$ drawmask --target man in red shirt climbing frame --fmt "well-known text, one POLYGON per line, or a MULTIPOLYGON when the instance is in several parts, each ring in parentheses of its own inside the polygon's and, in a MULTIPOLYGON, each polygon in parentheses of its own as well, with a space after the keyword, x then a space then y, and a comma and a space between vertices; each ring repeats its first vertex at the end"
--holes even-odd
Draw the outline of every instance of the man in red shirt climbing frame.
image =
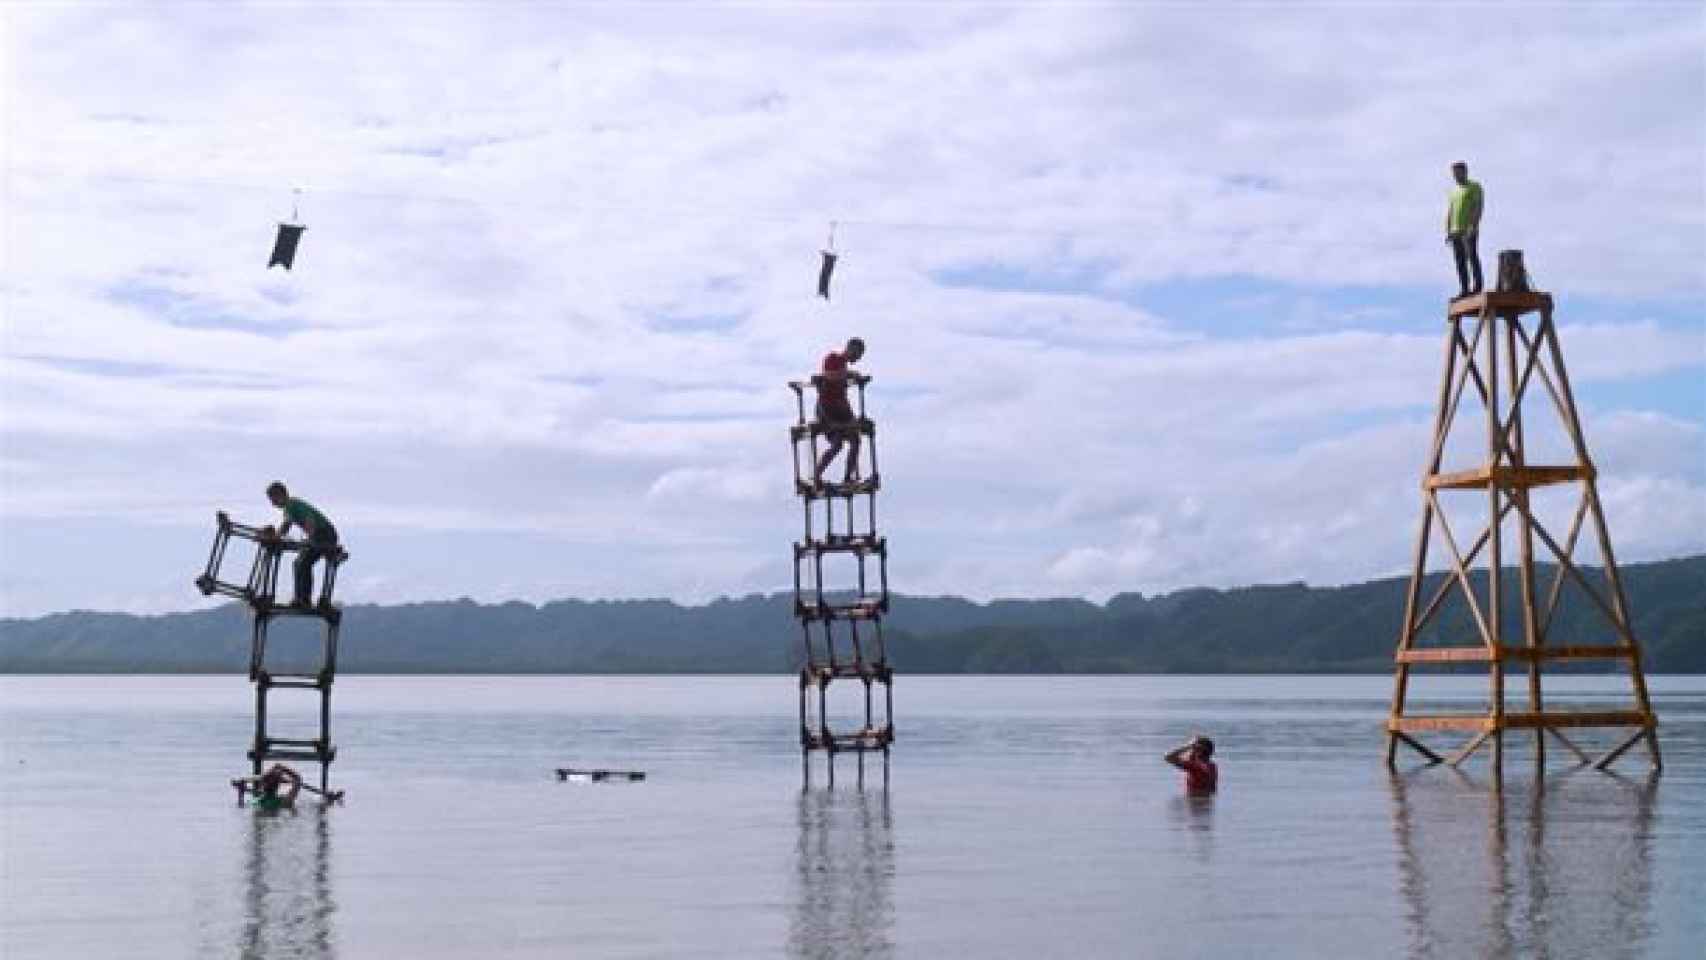
POLYGON ((823 359, 817 389, 816 417, 830 445, 815 464, 813 480, 820 485, 824 471, 845 445, 848 449, 844 482, 852 483, 859 477, 858 463, 860 444, 860 433, 858 419, 849 402, 848 391, 849 365, 859 361, 865 350, 864 341, 856 337, 848 340, 842 352, 830 351, 823 359))

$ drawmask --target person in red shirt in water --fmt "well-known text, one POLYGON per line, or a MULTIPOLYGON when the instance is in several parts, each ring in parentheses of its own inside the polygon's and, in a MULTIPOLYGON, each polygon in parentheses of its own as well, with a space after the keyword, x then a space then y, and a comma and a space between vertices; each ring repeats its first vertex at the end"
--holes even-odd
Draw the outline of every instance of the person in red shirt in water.
POLYGON ((865 352, 864 341, 855 337, 848 340, 842 352, 831 351, 824 356, 817 392, 816 418, 823 428, 830 445, 815 464, 813 480, 820 485, 824 471, 845 445, 849 448, 844 481, 850 483, 857 479, 860 442, 859 424, 848 398, 848 365, 858 362, 865 352))
POLYGON ((1186 792, 1191 795, 1210 795, 1217 791, 1218 770, 1212 759, 1214 744, 1208 737, 1197 736, 1189 744, 1178 747, 1164 756, 1165 761, 1184 771, 1186 792))

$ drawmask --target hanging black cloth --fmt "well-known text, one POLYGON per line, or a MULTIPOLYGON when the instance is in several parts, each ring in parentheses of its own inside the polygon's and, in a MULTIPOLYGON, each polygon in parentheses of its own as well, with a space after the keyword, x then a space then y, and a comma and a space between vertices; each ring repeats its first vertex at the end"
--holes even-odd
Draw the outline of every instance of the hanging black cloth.
POLYGON ((826 300, 830 299, 830 281, 837 259, 837 255, 825 249, 822 253, 822 263, 818 280, 818 295, 826 300))
POLYGON ((275 266, 282 266, 287 270, 291 269, 301 235, 306 228, 304 225, 279 223, 277 237, 268 266, 268 270, 275 266))

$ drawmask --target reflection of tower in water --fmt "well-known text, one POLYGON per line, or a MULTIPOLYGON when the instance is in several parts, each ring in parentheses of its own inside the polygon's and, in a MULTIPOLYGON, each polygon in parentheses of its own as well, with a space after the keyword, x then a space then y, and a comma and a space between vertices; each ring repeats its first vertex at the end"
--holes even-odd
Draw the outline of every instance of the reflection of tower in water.
POLYGON ((891 815, 887 791, 804 791, 799 798, 796 905, 789 932, 788 955, 796 958, 885 957, 894 956, 894 846, 891 815))
POLYGON ((1392 777, 1393 819, 1410 957, 1578 956, 1604 958, 1645 956, 1651 931, 1649 898, 1652 888, 1651 844, 1657 777, 1634 781, 1616 777, 1538 779, 1497 791, 1460 775, 1453 777, 1392 777))
POLYGON ((250 824, 246 874, 247 890, 238 953, 245 960, 277 960, 281 958, 330 958, 336 956, 331 921, 336 909, 330 882, 330 817, 327 809, 305 809, 298 814, 256 812, 250 824), (313 842, 303 835, 310 830, 313 842))

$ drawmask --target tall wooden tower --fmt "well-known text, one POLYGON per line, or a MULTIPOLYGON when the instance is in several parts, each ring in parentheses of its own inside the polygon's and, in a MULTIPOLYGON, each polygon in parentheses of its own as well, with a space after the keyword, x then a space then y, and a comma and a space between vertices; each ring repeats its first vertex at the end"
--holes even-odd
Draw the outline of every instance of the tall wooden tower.
POLYGON ((877 533, 876 496, 880 488, 874 422, 866 415, 865 394, 870 377, 849 371, 846 380, 858 390, 857 422, 864 472, 840 482, 823 481, 813 475, 826 427, 807 411, 806 390, 818 391, 823 377, 789 383, 797 404, 797 420, 790 430, 796 491, 804 508, 804 536, 793 544, 795 611, 802 633, 799 681, 799 718, 803 768, 809 781, 812 752, 827 753, 829 783, 834 783, 834 759, 840 753, 855 753, 861 783, 866 752, 881 751, 886 784, 889 750, 894 738, 892 719, 892 671, 881 624, 889 606, 886 538, 877 533), (831 711, 830 690, 835 680, 858 681, 861 699, 851 710, 831 711))
POLYGON ((1642 670, 1641 656, 1601 506, 1596 481, 1553 319, 1553 298, 1518 281, 1505 290, 1454 300, 1447 309, 1444 364, 1431 449, 1422 481, 1422 517, 1395 658, 1395 687, 1387 728, 1386 761, 1394 767, 1399 744, 1413 748, 1431 763, 1458 764, 1489 743, 1495 776, 1502 770, 1506 730, 1533 730, 1536 767, 1543 770, 1548 736, 1583 762, 1604 768, 1645 740, 1655 769, 1661 764, 1656 725, 1642 670), (1569 710, 1547 709, 1541 680, 1547 664, 1616 661, 1628 671, 1630 703, 1569 710), (1490 687, 1484 709, 1411 712, 1407 703, 1413 668, 1435 666, 1457 669, 1485 663, 1490 687), (1439 753, 1422 742, 1422 735, 1456 731, 1469 737, 1451 753, 1439 753), (1506 704, 1507 666, 1526 680, 1526 703, 1514 710, 1506 704), (1593 727, 1623 731, 1601 747, 1587 742, 1593 727), (1426 574, 1432 550, 1448 561, 1444 576, 1426 574), (1571 612, 1569 625, 1557 618, 1561 608, 1571 612))

